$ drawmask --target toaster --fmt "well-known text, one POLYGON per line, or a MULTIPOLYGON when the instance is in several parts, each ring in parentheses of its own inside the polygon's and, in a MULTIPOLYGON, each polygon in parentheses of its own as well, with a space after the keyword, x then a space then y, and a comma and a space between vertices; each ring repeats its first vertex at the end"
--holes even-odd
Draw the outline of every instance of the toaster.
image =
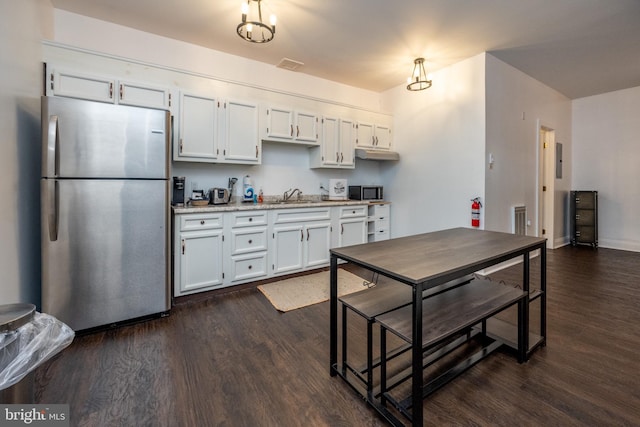
POLYGON ((230 199, 230 194, 228 189, 224 188, 211 188, 210 191, 210 197, 209 199, 211 204, 215 205, 220 204, 227 204, 230 199))

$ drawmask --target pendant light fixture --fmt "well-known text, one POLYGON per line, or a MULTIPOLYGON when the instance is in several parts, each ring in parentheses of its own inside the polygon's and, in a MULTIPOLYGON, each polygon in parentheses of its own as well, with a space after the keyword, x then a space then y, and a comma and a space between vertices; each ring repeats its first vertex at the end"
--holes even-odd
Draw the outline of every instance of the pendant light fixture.
POLYGON ((265 43, 271 41, 275 34, 276 18, 275 14, 270 16, 269 24, 263 23, 262 12, 262 0, 246 0, 242 5, 242 21, 237 27, 237 32, 240 37, 247 41, 254 43, 265 43))
POLYGON ((428 88, 432 86, 432 81, 427 79, 427 77, 424 65, 424 58, 418 58, 414 60, 414 66, 412 74, 407 80, 407 89, 411 91, 418 91, 423 90, 428 88))

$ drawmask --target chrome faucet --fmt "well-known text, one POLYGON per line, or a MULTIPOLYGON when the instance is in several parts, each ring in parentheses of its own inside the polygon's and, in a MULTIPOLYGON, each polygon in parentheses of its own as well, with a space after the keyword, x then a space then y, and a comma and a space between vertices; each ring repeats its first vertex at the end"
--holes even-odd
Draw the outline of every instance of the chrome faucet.
POLYGON ((303 193, 297 188, 294 189, 290 189, 284 192, 283 197, 283 201, 285 201, 285 202, 291 199, 296 192, 298 193, 297 198, 299 201, 303 193))

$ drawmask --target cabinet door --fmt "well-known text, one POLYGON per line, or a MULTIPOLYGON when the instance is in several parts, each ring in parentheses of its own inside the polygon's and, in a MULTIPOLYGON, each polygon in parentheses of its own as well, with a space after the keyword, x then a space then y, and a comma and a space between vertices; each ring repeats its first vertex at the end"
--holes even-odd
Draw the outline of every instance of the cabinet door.
POLYGON ((316 115, 314 114, 302 112, 296 112, 296 118, 295 133, 294 137, 296 141, 317 142, 318 138, 317 131, 317 124, 318 120, 316 115))
POLYGON ((390 127, 382 125, 375 125, 375 135, 374 139, 375 143, 375 148, 384 149, 389 149, 391 144, 391 132, 390 127))
POLYGON ((50 74, 49 88, 53 95, 105 102, 111 103, 115 103, 115 79, 93 75, 87 75, 79 73, 62 70, 53 70, 50 74))
POLYGON ((150 85, 124 81, 120 81, 118 85, 118 103, 128 105, 145 107, 163 109, 170 109, 170 96, 168 88, 150 86, 150 85))
POLYGON ((217 121, 217 100, 213 98, 184 93, 181 93, 180 100, 180 132, 178 152, 178 157, 188 157, 198 159, 201 161, 211 161, 217 158, 217 143, 216 139, 217 121))
POLYGON ((374 126, 372 123, 358 122, 356 129, 356 146, 361 147, 374 148, 374 126))
POLYGON ((341 119, 339 124, 340 152, 340 165, 346 168, 351 168, 355 167, 355 123, 351 120, 341 119))
POLYGON ((272 237, 273 243, 271 252, 272 260, 272 270, 274 274, 291 273, 303 269, 303 250, 304 234, 303 225, 295 225, 274 227, 272 237))
POLYGON ((272 107, 267 109, 267 137, 272 137, 291 140, 294 136, 293 119, 293 114, 292 110, 272 107))
POLYGON ((318 267, 328 265, 330 256, 329 252, 331 244, 331 226, 330 222, 322 223, 309 224, 305 226, 305 234, 306 252, 305 267, 318 267))
POLYGON ((223 281, 222 262, 222 230, 207 230, 209 231, 181 233, 180 277, 180 289, 181 293, 187 293, 205 288, 209 288, 222 285, 223 281))
POLYGON ((224 154, 225 160, 237 161, 239 163, 260 163, 259 137, 258 134, 258 106, 255 104, 237 101, 228 101, 224 103, 225 129, 225 145, 224 154))
POLYGON ((337 118, 329 117, 323 117, 322 122, 322 162, 323 166, 337 166, 340 161, 340 130, 339 121, 337 118))
POLYGON ((339 226, 338 247, 354 245, 364 243, 367 241, 367 232, 366 228, 367 224, 367 217, 357 218, 341 220, 339 222, 339 226))

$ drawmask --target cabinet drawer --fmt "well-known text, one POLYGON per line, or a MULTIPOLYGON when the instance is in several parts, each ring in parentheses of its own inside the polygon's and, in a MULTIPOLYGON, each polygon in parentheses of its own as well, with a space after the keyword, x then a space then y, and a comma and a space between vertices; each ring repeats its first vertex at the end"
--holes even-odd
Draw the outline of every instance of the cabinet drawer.
POLYGON ((375 232, 375 233, 371 235, 373 241, 378 241, 387 240, 390 238, 388 229, 386 230, 379 230, 375 232))
POLYGON ((223 224, 223 217, 221 213, 214 213, 210 214, 186 215, 180 215, 180 231, 186 231, 208 229, 222 228, 223 224))
POLYGON ((249 228, 235 229, 231 231, 231 251, 232 255, 267 250, 267 231, 266 227, 259 227, 257 228, 249 228))
POLYGON ((370 211, 372 214, 372 219, 379 220, 387 220, 389 219, 390 209, 389 205, 374 205, 370 211))
POLYGON ((267 225, 267 215, 266 211, 248 211, 246 212, 234 212, 231 216, 231 227, 247 227, 252 226, 267 225))
POLYGON ((588 191, 576 191, 575 194, 575 205, 577 209, 595 209, 596 205, 596 192, 588 191))
POLYGON ((232 257, 231 268, 231 281, 234 282, 258 278, 267 275, 267 251, 251 254, 236 256, 232 257))
POLYGON ((278 209, 272 211, 273 219, 273 223, 276 224, 296 222, 301 222, 321 220, 331 220, 330 208, 299 208, 297 209, 278 209))
POLYGON ((375 220, 375 225, 374 227, 376 232, 381 231, 388 231, 389 229, 389 221, 387 220, 377 220, 376 222, 375 220))
POLYGON ((593 210, 577 209, 575 216, 576 225, 589 225, 593 226, 595 223, 595 211, 593 210))
POLYGON ((339 218, 347 218, 367 216, 367 212, 368 206, 363 205, 361 206, 344 206, 339 208, 339 218))
POLYGON ((595 236, 595 228, 591 226, 580 226, 576 227, 575 236, 575 240, 580 243, 594 243, 596 239, 595 236))

